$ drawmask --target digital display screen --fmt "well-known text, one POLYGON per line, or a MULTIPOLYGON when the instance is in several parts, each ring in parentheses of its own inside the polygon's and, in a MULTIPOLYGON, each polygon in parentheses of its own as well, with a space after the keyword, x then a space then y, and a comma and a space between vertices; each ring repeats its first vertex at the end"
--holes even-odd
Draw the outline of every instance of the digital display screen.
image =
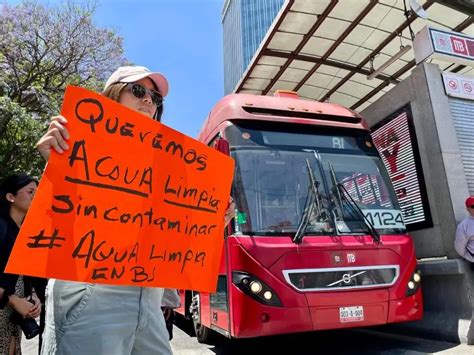
POLYGON ((254 146, 285 147, 321 150, 341 150, 357 152, 362 152, 373 155, 377 154, 368 131, 360 130, 334 129, 326 129, 317 126, 313 127, 298 125, 275 123, 265 126, 253 125, 246 122, 239 122, 238 125, 232 126, 226 131, 227 137, 233 147, 238 146, 254 146))
POLYGON ((373 128, 372 136, 373 141, 379 152, 393 184, 402 212, 403 218, 408 230, 413 230, 425 228, 432 226, 431 216, 429 210, 428 201, 423 177, 414 127, 412 120, 410 107, 407 106, 402 109, 381 122, 373 128))
POLYGON ((337 136, 306 134, 289 134, 283 135, 279 132, 263 131, 265 132, 261 132, 263 141, 265 145, 301 146, 311 146, 323 148, 344 149, 358 149, 356 139, 352 137, 342 136, 337 136))

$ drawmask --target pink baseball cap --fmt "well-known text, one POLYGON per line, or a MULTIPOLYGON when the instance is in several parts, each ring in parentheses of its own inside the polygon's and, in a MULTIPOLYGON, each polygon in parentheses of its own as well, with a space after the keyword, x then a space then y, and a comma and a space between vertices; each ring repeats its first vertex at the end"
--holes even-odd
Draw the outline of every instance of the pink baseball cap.
POLYGON ((468 197, 465 201, 466 208, 467 207, 469 207, 474 206, 474 196, 472 196, 468 197))
POLYGON ((163 74, 156 72, 151 72, 148 68, 141 66, 124 66, 119 68, 114 72, 113 72, 107 81, 105 85, 104 90, 112 84, 120 82, 127 83, 132 83, 147 77, 153 81, 161 95, 164 97, 167 95, 169 89, 169 85, 167 80, 163 74))

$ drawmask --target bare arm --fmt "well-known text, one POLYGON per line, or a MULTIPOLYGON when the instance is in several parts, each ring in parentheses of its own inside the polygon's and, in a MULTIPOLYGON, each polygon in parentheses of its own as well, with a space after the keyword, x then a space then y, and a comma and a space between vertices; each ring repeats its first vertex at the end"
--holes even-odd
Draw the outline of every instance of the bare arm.
POLYGON ((18 295, 14 294, 9 296, 9 300, 8 302, 15 310, 17 312, 24 318, 32 316, 33 314, 32 310, 34 309, 34 305, 25 298, 19 297, 18 295))

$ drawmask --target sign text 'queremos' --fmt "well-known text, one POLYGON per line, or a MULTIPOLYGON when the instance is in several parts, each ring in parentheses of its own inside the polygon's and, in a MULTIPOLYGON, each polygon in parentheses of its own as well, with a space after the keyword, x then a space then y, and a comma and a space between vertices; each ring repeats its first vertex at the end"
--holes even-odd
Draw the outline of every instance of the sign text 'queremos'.
POLYGON ((98 283, 145 286, 158 286, 209 291, 214 292, 223 242, 224 214, 228 204, 233 170, 232 159, 174 130, 102 96, 81 88, 69 87, 66 92, 61 113, 68 121, 67 127, 70 133, 69 149, 61 155, 53 152, 31 207, 22 226, 6 270, 10 273, 98 283))

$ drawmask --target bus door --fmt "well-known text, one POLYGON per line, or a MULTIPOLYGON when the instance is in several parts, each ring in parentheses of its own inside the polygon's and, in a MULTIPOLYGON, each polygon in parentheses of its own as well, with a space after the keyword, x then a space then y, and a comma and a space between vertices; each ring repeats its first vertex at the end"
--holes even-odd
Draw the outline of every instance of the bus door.
MULTIPOLYGON (((210 322, 205 324, 210 324, 210 328, 226 336, 229 336, 230 332, 229 304, 228 291, 227 266, 227 240, 225 240, 222 253, 218 276, 216 292, 209 295, 209 310, 210 322)), ((229 144, 224 138, 217 138, 213 144, 214 148, 226 155, 230 155, 229 144)), ((224 228, 224 238, 226 238, 232 231, 230 224, 224 228)), ((222 201, 226 204, 227 204, 227 201, 222 201)))

